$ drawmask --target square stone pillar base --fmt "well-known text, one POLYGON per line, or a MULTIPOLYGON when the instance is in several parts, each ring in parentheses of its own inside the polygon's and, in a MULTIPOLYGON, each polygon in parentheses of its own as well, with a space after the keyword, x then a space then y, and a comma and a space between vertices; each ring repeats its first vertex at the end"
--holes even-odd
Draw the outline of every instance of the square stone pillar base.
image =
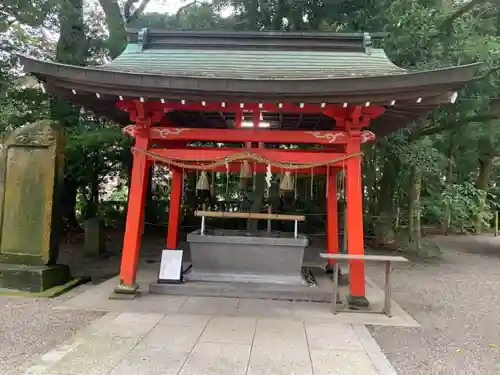
POLYGON ((0 263, 0 288, 6 288, 29 292, 39 293, 56 286, 62 285, 66 283, 71 279, 69 267, 65 265, 24 265, 0 263))

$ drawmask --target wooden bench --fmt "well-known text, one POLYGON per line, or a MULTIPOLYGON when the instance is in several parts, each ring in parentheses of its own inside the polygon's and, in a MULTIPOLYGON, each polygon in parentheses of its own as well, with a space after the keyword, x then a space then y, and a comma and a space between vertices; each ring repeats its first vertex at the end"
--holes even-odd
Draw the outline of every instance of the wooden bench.
POLYGON ((295 225, 294 236, 296 239, 298 236, 298 222, 301 221, 301 222, 305 221, 305 216, 301 215, 286 215, 266 213, 235 212, 202 211, 195 211, 194 215, 202 218, 201 227, 201 234, 205 233, 205 217, 224 218, 237 218, 253 220, 274 220, 291 221, 295 221, 295 225))
POLYGON ((335 259, 335 264, 333 278, 333 286, 332 309, 333 313, 337 314, 336 307, 338 291, 338 285, 339 265, 340 261, 350 261, 354 260, 358 261, 385 262, 385 274, 384 297, 384 307, 382 311, 375 313, 383 313, 390 317, 391 315, 391 278, 392 262, 408 262, 407 258, 400 256, 367 255, 332 254, 330 253, 321 253, 320 256, 324 259, 335 259))

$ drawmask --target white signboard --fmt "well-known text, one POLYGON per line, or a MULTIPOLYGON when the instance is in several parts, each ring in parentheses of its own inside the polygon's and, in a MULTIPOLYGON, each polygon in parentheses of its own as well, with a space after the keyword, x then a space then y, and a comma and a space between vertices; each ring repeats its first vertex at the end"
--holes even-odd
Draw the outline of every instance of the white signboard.
POLYGON ((178 283, 182 282, 182 268, 183 250, 163 250, 162 253, 160 268, 158 280, 159 283, 178 283))

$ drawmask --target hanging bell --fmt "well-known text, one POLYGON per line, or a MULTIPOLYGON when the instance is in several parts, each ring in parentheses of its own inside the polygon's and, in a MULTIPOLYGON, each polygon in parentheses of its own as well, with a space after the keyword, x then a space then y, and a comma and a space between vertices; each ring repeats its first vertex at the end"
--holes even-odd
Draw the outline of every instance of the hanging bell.
POLYGON ((293 179, 290 172, 288 171, 287 170, 283 176, 282 176, 280 184, 280 191, 287 192, 295 191, 294 190, 294 184, 293 179))
POLYGON ((241 167, 240 174, 240 179, 250 179, 252 178, 252 174, 250 170, 249 164, 247 160, 244 160, 241 167))
POLYGON ((197 182, 196 186, 196 190, 201 191, 209 191, 210 189, 210 185, 208 180, 207 173, 204 171, 202 171, 197 182))

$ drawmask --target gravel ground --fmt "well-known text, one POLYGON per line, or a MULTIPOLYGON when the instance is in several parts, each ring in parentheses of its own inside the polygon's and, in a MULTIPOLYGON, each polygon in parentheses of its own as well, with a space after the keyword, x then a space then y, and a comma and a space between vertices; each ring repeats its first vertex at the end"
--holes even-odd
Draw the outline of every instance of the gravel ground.
POLYGON ((0 297, 0 375, 16 375, 23 372, 25 368, 29 366, 30 362, 70 337, 80 329, 89 324, 95 319, 103 315, 101 312, 58 310, 51 309, 59 300, 0 297))
MULTIPOLYGON (((401 375, 500 375, 500 237, 482 236, 451 236, 432 238, 443 250, 443 261, 427 262, 414 262, 406 266, 396 266, 393 275, 393 298, 422 325, 422 328, 369 327, 375 338, 397 371, 401 375)), ((367 272, 377 284, 382 285, 382 271, 371 268, 367 272)))

